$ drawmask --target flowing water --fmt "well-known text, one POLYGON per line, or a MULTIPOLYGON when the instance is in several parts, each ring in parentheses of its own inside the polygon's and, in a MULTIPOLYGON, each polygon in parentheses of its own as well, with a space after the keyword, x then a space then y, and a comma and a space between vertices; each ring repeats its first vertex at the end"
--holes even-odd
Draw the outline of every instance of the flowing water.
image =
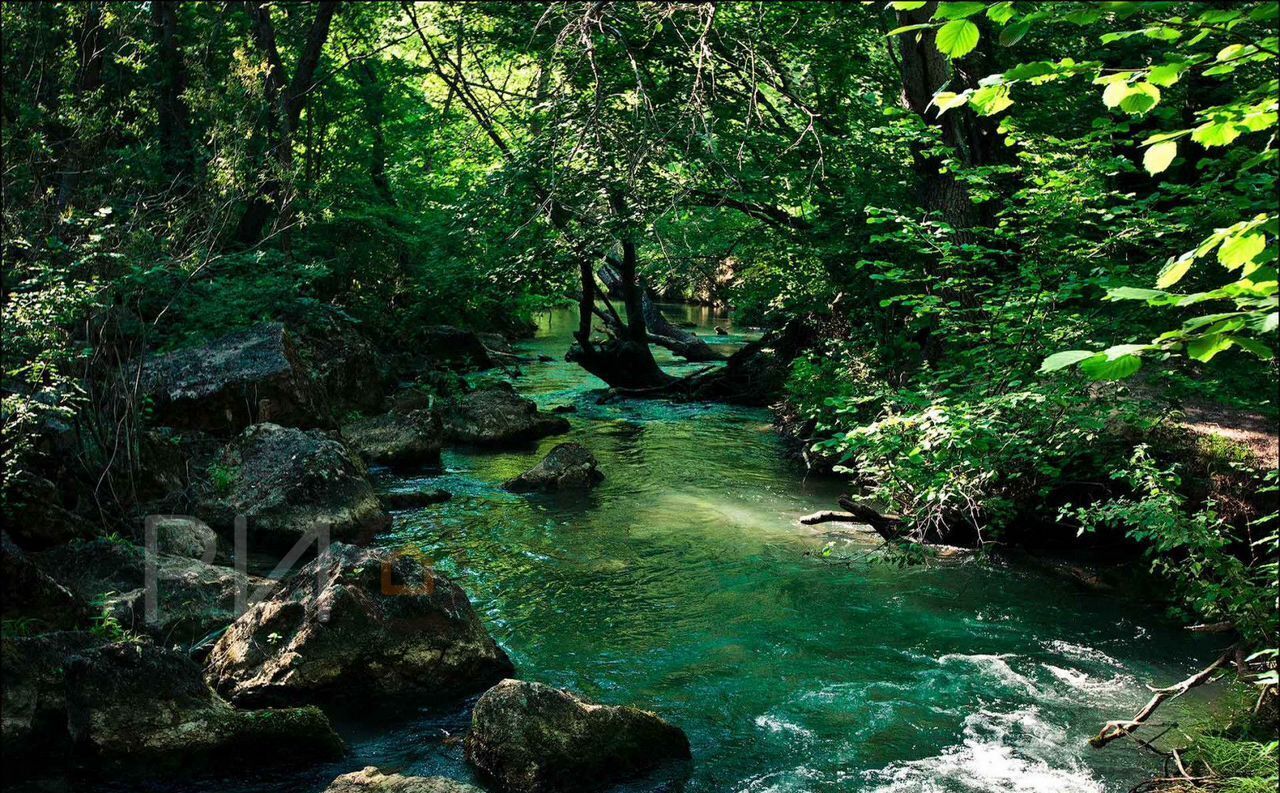
MULTIPOLYGON (((949 562, 905 569, 866 561, 871 539, 842 544, 835 558, 821 554, 830 538, 795 521, 801 514, 831 507, 840 483, 808 480, 786 456, 765 411, 719 405, 620 400, 598 405, 602 384, 563 359, 574 317, 554 312, 521 351, 555 360, 525 365, 516 387, 546 408, 573 404, 572 433, 514 452, 447 451, 444 475, 383 482, 393 488, 431 484, 454 492, 450 503, 397 514, 391 542, 417 544, 466 590, 523 678, 571 689, 592 699, 652 709, 688 731, 695 759, 682 784, 641 782, 627 788, 702 791, 989 791, 1089 793, 1128 789, 1153 763, 1120 742, 1100 752, 1085 745, 1104 720, 1132 713, 1145 699, 1144 682, 1180 680, 1214 650, 1164 622, 1156 611, 1028 568, 988 561, 949 562), (513 495, 499 486, 565 440, 582 442, 596 454, 607 480, 587 495, 513 495)), ((288 778, 219 788, 319 790, 337 773, 371 764, 408 772, 472 779, 455 737, 468 721, 463 709, 388 722, 369 720, 342 726, 353 753, 342 763, 288 778)), ((704 309, 676 308, 728 351, 749 337, 704 309), (712 323, 731 332, 715 337, 712 323)), ((1212 705, 1192 695, 1157 718, 1192 720, 1212 705)))

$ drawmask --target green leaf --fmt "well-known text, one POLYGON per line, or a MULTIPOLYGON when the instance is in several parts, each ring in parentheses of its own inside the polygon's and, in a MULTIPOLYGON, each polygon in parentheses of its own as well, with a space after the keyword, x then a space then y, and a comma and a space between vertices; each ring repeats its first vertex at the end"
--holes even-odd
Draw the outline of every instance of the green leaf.
POLYGON ((1194 359, 1204 362, 1211 360, 1216 354, 1227 349, 1233 345, 1233 338, 1224 334, 1211 334, 1188 342, 1187 349, 1188 355, 1194 359))
POLYGON ((912 31, 932 28, 935 25, 928 23, 921 23, 902 26, 894 29, 885 34, 888 36, 893 36, 912 31))
POLYGON ((1119 104, 1121 110, 1131 115, 1140 115, 1149 111, 1160 101, 1161 93, 1157 87, 1147 82, 1143 82, 1130 86, 1126 95, 1119 104))
POLYGON ((986 6, 985 2, 970 1, 972 2, 940 2, 933 15, 933 19, 961 19, 982 11, 986 6))
POLYGON ((1154 144, 1146 149, 1143 159, 1144 168, 1153 176, 1166 170, 1176 156, 1178 147, 1176 141, 1169 140, 1154 144))
POLYGON ((906 11, 917 10, 924 7, 927 3, 927 0, 916 1, 914 0, 895 0, 889 4, 895 11, 906 11))
POLYGON ((1190 269, 1194 259, 1183 256, 1169 261, 1159 273, 1156 283, 1156 289, 1166 289, 1180 281, 1190 269))
POLYGON ((953 108, 962 106, 969 101, 969 97, 968 93, 957 94, 952 92, 938 92, 933 97, 932 102, 939 110, 939 115, 953 108))
POLYGON ((1017 43, 1030 31, 1031 24, 1028 20, 1021 20, 1005 27, 998 36, 998 43, 1002 46, 1011 46, 1017 43))
POLYGON ((1160 290, 1129 287, 1115 287, 1107 290, 1107 298, 1113 300, 1142 300, 1146 301, 1155 300, 1159 300, 1167 297, 1168 293, 1160 290))
POLYGON ((1015 14, 1015 10, 1012 2, 998 2, 988 8, 986 12, 987 17, 997 24, 1003 25, 1009 21, 1015 14))
POLYGON ((988 116, 997 114, 1011 106, 1013 102, 1009 97, 1009 88, 1004 85, 991 85, 979 89, 975 92, 970 100, 971 105, 978 114, 988 116))
POLYGON ((1094 356, 1095 352, 1084 350, 1072 350, 1053 354, 1044 359, 1038 371, 1045 373, 1059 370, 1094 356))
POLYGON ((1152 68, 1148 74, 1147 78, 1148 82, 1161 87, 1168 87, 1174 85, 1179 81, 1181 74, 1188 66, 1188 64, 1172 63, 1167 63, 1152 68))
POLYGON ((1192 133, 1192 139, 1206 147, 1215 147, 1229 144, 1239 136, 1239 131, 1234 124, 1227 122, 1208 122, 1195 129, 1192 133))
POLYGON ((1122 379, 1136 373, 1141 367, 1141 360, 1137 355, 1125 354, 1112 358, 1106 353, 1100 353, 1081 362, 1080 368, 1087 376, 1094 380, 1105 381, 1122 379))
POLYGON ((1248 233, 1234 236, 1224 241, 1218 251, 1218 261, 1229 270, 1235 270, 1252 260, 1266 249, 1265 238, 1262 233, 1248 233))
POLYGON ((1103 102, 1106 107, 1111 108, 1117 107, 1128 96, 1130 89, 1127 83, 1120 81, 1116 81, 1108 84, 1103 94, 1103 102))
POLYGON ((974 49, 980 39, 980 31, 974 23, 965 19, 957 19, 947 23, 938 31, 936 39, 936 46, 942 53, 952 58, 960 58, 974 49))
POLYGON ((1275 357, 1275 352, 1265 344, 1254 339, 1246 337, 1231 337, 1234 344, 1264 360, 1270 360, 1275 357))

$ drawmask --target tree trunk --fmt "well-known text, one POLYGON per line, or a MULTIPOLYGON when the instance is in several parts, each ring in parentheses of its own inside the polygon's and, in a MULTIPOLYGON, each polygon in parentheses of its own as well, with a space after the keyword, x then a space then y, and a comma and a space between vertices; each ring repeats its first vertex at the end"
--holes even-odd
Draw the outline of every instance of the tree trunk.
POLYGON ((279 53, 269 9, 266 3, 249 3, 254 40, 268 64, 265 80, 266 96, 274 122, 274 139, 271 148, 275 161, 275 172, 264 181, 260 193, 250 200, 242 215, 235 234, 236 241, 249 247, 261 241, 273 205, 277 205, 281 221, 287 224, 290 207, 284 181, 293 165, 293 133, 315 85, 315 75, 338 3, 334 0, 317 3, 318 8, 292 78, 288 77, 279 53))
MULTIPOLYGON (((994 124, 965 109, 955 110, 940 116, 937 106, 931 106, 934 93, 946 85, 956 93, 975 86, 969 74, 986 73, 978 67, 984 53, 976 51, 964 59, 965 70, 954 69, 951 61, 937 49, 934 29, 922 29, 897 36, 902 76, 901 104, 941 131, 944 142, 956 150, 957 159, 965 165, 981 165, 995 161, 999 143, 994 124)), ((950 173, 940 173, 942 160, 916 152, 914 156, 914 167, 920 179, 920 201, 926 210, 939 213, 957 232, 973 225, 978 217, 965 186, 950 173)), ((899 12, 899 25, 921 24, 930 20, 937 4, 932 2, 919 10, 899 12)), ((990 36, 983 36, 984 43, 990 36)))
MULTIPOLYGON (((81 110, 85 107, 85 96, 101 87, 104 58, 102 7, 99 2, 86 5, 84 21, 76 40, 77 59, 78 63, 74 107, 81 110)), ((60 175, 56 204, 58 214, 62 215, 69 206, 78 183, 81 169, 88 160, 88 142, 74 137, 74 132, 70 132, 62 147, 62 155, 59 159, 60 175)))
POLYGON ((185 69, 178 39, 177 4, 168 2, 151 2, 151 10, 157 45, 156 77, 158 130, 163 171, 170 180, 177 181, 189 175, 192 154, 188 136, 189 119, 186 107, 181 97, 186 85, 185 69))

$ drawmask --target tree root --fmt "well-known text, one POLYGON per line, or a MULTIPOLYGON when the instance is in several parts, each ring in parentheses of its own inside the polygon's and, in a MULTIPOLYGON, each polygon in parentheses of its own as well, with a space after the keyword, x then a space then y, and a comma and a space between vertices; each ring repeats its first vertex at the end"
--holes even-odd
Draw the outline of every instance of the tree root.
POLYGON ((1097 736, 1093 737, 1088 743, 1095 748, 1100 748, 1117 739, 1128 735, 1146 723, 1160 705, 1167 701, 1181 696, 1190 690, 1210 681, 1219 670, 1234 659, 1238 651, 1236 646, 1232 646, 1210 665, 1175 685, 1152 690, 1154 695, 1143 708, 1130 719, 1107 722, 1097 736))

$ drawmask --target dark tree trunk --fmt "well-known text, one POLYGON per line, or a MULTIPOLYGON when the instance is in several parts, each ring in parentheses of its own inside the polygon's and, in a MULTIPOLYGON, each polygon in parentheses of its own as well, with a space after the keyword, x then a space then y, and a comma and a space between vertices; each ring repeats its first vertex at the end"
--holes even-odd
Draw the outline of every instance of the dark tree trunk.
MULTIPOLYGON (((102 7, 99 2, 86 5, 84 21, 76 39, 77 71, 74 108, 85 108, 86 95, 101 87, 104 58, 102 7)), ((63 214, 70 204, 79 181, 80 172, 88 158, 88 142, 74 137, 74 133, 70 131, 62 147, 62 155, 59 159, 60 176, 56 204, 58 215, 63 214)))
POLYGON ((188 135, 189 121, 187 110, 181 97, 186 85, 185 68, 178 39, 177 2, 151 2, 151 10, 157 45, 156 77, 158 129, 163 170, 171 180, 178 181, 188 176, 191 168, 192 152, 188 135))
POLYGON ((363 62, 356 76, 362 88, 364 118, 369 127, 372 138, 369 155, 369 174, 370 180, 379 196, 390 206, 396 206, 396 201, 390 187, 386 172, 385 101, 385 88, 379 79, 375 71, 367 62, 363 62))
MULTIPOLYGON (((963 70, 954 69, 952 62, 937 49, 935 30, 926 29, 897 36, 902 76, 902 105, 941 130, 943 141, 956 151, 958 159, 965 165, 982 165, 996 161, 999 150, 999 140, 993 124, 964 107, 940 115, 937 106, 931 106, 934 93, 945 85, 956 93, 976 85, 971 74, 985 74, 980 63, 984 53, 977 51, 962 60, 963 70)), ((978 218, 965 186, 950 173, 940 173, 941 160, 916 152, 914 159, 915 168, 920 180, 920 202, 927 210, 940 213, 953 228, 962 230, 975 224, 978 218)), ((919 10, 899 12, 899 25, 920 24, 929 21, 937 4, 932 2, 919 10)), ((983 43, 991 37, 983 36, 983 43)))
POLYGON ((334 0, 318 3, 317 11, 292 78, 288 77, 278 49, 269 9, 266 3, 250 3, 248 7, 253 24, 254 40, 268 64, 265 81, 266 95, 274 123, 274 133, 271 148, 275 162, 274 173, 265 180, 259 193, 247 205, 237 227, 235 238, 242 245, 250 246, 260 242, 273 206, 278 206, 281 220, 287 222, 289 211, 288 198, 283 181, 293 162, 293 134, 315 84, 315 76, 323 46, 328 37, 330 26, 338 5, 334 0))
MULTIPOLYGON (((695 334, 673 325, 663 314, 642 281, 639 285, 642 310, 645 319, 649 342, 666 348, 689 361, 700 362, 723 360, 724 356, 716 352, 702 339, 695 334)), ((596 273, 611 295, 621 297, 621 278, 617 260, 610 256, 596 273)), ((616 325, 611 316, 605 315, 606 326, 616 325)), ((609 328, 617 335, 622 335, 622 328, 609 328)))

